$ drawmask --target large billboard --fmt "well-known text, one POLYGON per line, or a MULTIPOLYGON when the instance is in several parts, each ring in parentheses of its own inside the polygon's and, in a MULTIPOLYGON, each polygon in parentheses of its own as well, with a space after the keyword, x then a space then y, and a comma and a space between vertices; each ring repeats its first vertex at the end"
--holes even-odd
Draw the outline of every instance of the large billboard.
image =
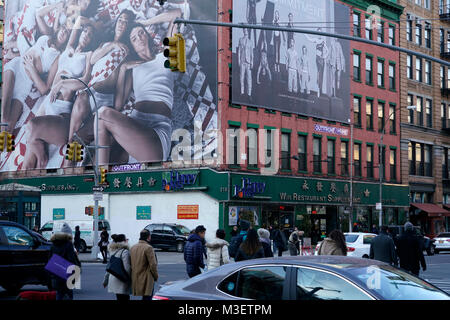
MULTIPOLYGON (((166 0, 162 6, 158 0, 5 0, 5 35, 3 58, 3 95, 1 111, 2 130, 15 134, 15 151, 1 153, 0 171, 10 171, 32 169, 51 169, 74 166, 65 159, 66 144, 73 141, 81 141, 86 145, 99 145, 99 165, 174 161, 179 156, 179 141, 193 141, 183 145, 183 152, 197 159, 208 158, 217 143, 215 132, 217 128, 217 43, 217 28, 173 24, 175 18, 217 20, 217 2, 208 0, 166 0), (164 67, 163 38, 180 32, 186 39, 187 73, 172 72, 164 67), (98 112, 98 137, 95 117, 98 112)), ((92 160, 86 155, 77 166, 92 165, 92 160)), ((95 150, 88 148, 93 155, 95 150)))
MULTIPOLYGON (((232 78, 233 84, 232 97, 233 103, 260 107, 348 123, 350 120, 350 41, 334 38, 300 33, 239 28, 233 28, 233 49, 232 78)), ((348 35, 350 31, 349 7, 331 0, 233 0, 233 23, 253 24, 311 30, 348 35)))

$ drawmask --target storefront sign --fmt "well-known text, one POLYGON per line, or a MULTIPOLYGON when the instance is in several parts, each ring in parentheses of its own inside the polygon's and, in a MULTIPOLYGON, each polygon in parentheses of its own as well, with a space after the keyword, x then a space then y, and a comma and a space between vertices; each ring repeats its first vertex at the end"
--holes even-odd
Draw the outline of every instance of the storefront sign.
POLYGON ((136 219, 139 220, 150 220, 151 218, 151 206, 137 206, 136 209, 136 219))
POLYGON ((78 186, 74 185, 75 184, 56 185, 52 185, 42 184, 40 187, 41 191, 74 191, 78 190, 78 186))
POLYGON ((341 128, 337 127, 332 127, 323 125, 315 124, 314 126, 314 130, 317 132, 321 132, 331 134, 339 135, 343 136, 347 136, 348 134, 348 129, 341 128))
POLYGON ((173 190, 182 190, 187 185, 193 185, 197 182, 198 172, 192 173, 188 172, 184 173, 181 173, 177 171, 173 171, 169 173, 163 173, 162 182, 162 190, 168 191, 173 190))
POLYGON ((177 219, 198 219, 199 215, 199 205, 178 205, 177 208, 177 219))
POLYGON ((54 208, 53 211, 53 220, 64 220, 65 218, 65 208, 54 208))
POLYGON ((125 165, 117 165, 113 166, 111 171, 114 172, 119 172, 136 171, 141 170, 142 164, 138 163, 137 164, 125 165))
POLYGON ((237 185, 234 185, 233 190, 233 197, 246 198, 251 198, 255 196, 257 194, 261 194, 265 192, 266 188, 266 183, 264 182, 254 182, 249 178, 242 178, 242 182, 241 186, 237 185))

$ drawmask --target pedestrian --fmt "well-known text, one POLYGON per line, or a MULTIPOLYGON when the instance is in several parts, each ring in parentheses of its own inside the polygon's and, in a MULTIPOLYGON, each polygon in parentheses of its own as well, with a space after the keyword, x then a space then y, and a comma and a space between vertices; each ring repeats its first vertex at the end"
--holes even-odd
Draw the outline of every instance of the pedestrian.
POLYGON ((371 233, 378 234, 379 232, 375 224, 373 224, 372 228, 371 233))
POLYGON ((278 226, 276 226, 273 235, 273 240, 275 245, 278 252, 278 257, 281 257, 284 250, 285 252, 286 250, 286 238, 284 234, 280 229, 278 226))
POLYGON ((234 227, 233 225, 232 231, 230 233, 232 238, 238 235, 239 234, 238 227, 236 224, 234 227))
POLYGON ((247 236, 240 246, 236 254, 235 260, 236 262, 241 261, 260 258, 264 258, 265 256, 263 247, 258 237, 257 231, 253 229, 250 229, 247 234, 247 236))
MULTIPOLYGON (((130 253, 129 249, 128 242, 124 234, 112 234, 111 237, 113 241, 108 247, 111 257, 117 257, 122 260, 123 268, 131 280, 131 262, 130 253)), ((116 300, 125 301, 130 300, 131 286, 131 281, 123 281, 108 272, 106 272, 104 277, 103 286, 108 288, 108 292, 116 294, 116 300)))
POLYGON ((186 263, 186 268, 188 276, 191 278, 201 273, 201 269, 205 269, 204 258, 205 247, 203 244, 206 228, 202 225, 200 225, 195 228, 195 233, 189 236, 184 249, 184 259, 186 263))
POLYGON ((297 229, 293 231, 289 237, 288 244, 289 251, 291 256, 296 256, 299 254, 300 240, 300 231, 298 231, 297 229))
POLYGON ((263 228, 259 228, 257 232, 259 237, 259 239, 263 247, 265 257, 273 257, 273 253, 271 247, 270 232, 267 230, 263 228))
POLYGON ((239 235, 236 236, 231 239, 229 249, 229 253, 230 257, 235 257, 239 248, 241 244, 245 239, 250 228, 250 222, 246 220, 242 219, 240 219, 239 223, 241 231, 240 231, 239 235))
POLYGON ((103 228, 103 230, 100 235, 100 240, 98 244, 99 248, 100 246, 100 251, 102 255, 103 259, 103 264, 106 264, 107 262, 107 254, 109 242, 109 235, 106 228, 103 228))
POLYGON ((228 249, 229 243, 224 240, 226 235, 224 229, 218 229, 216 232, 216 238, 210 242, 206 242, 207 254, 208 258, 207 259, 207 264, 208 270, 211 270, 225 264, 229 264, 230 260, 228 249))
POLYGON ((130 251, 131 269, 131 274, 132 294, 135 296, 142 296, 142 300, 151 300, 153 295, 154 284, 158 279, 157 261, 153 247, 150 245, 151 235, 149 230, 145 229, 140 232, 139 242, 132 247, 130 251))
MULTIPOLYGON (((74 247, 72 243, 72 231, 67 223, 63 223, 61 230, 53 235, 52 236, 50 241, 52 242, 51 251, 51 255, 55 254, 70 262, 79 267, 81 267, 81 264, 78 258, 74 247)), ((61 279, 55 275, 51 274, 51 279, 52 285, 56 293, 56 300, 73 300, 73 289, 69 289, 67 286, 67 280, 61 279)))
POLYGON ((382 261, 392 265, 397 266, 398 265, 397 256, 393 239, 388 235, 388 227, 383 225, 380 229, 380 233, 375 237, 371 240, 370 249, 370 259, 382 261))
POLYGON ((74 242, 74 246, 78 254, 79 252, 80 254, 81 242, 81 235, 80 228, 81 227, 77 226, 75 228, 74 242))
POLYGON ((347 256, 347 249, 345 237, 341 231, 337 230, 330 231, 329 237, 325 238, 322 242, 318 250, 318 255, 336 255, 347 256))
POLYGON ((417 235, 413 225, 411 222, 406 222, 404 226, 404 233, 398 238, 397 243, 397 253, 400 260, 400 268, 401 268, 419 277, 420 267, 421 265, 424 272, 426 270, 426 264, 425 259, 423 253, 423 246, 421 240, 417 235))
POLYGON ((353 230, 351 231, 355 232, 359 232, 358 222, 357 224, 356 221, 353 225, 353 230))
POLYGON ((33 231, 37 233, 41 233, 38 231, 40 230, 38 225, 35 225, 32 230, 33 231))

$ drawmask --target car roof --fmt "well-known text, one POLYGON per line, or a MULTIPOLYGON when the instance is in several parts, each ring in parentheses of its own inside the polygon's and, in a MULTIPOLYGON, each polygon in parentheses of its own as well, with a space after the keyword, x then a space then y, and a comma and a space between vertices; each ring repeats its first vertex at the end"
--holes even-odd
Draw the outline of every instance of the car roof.
POLYGON ((376 237, 376 234, 372 233, 356 232, 347 232, 343 234, 346 235, 375 235, 376 237))
POLYGON ((24 225, 11 221, 0 220, 0 225, 4 225, 17 226, 27 229, 24 225))

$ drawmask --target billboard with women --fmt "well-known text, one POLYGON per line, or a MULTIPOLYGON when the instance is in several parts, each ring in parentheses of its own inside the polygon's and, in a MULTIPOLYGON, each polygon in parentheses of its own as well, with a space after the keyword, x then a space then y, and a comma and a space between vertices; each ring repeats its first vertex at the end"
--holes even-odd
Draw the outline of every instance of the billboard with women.
MULTIPOLYGON (((180 140, 196 141, 182 149, 196 159, 209 158, 216 144, 217 114, 217 62, 216 33, 216 28, 173 24, 175 18, 217 20, 217 5, 215 1, 167 0, 162 6, 158 0, 5 0, 5 38, 3 52, 3 97, 1 109, 1 122, 8 124, 1 129, 15 135, 15 151, 1 153, 0 171, 60 168, 75 165, 65 160, 66 145, 74 140, 91 146, 97 144, 105 147, 99 150, 99 165, 174 161, 178 154, 180 140), (186 39, 187 73, 172 72, 164 67, 163 38, 180 32, 186 39), (95 124, 98 113, 98 129, 95 124)), ((92 161, 87 155, 78 166, 91 165, 92 161)))
MULTIPOLYGON (((335 38, 301 33, 238 28, 233 29, 232 97, 233 103, 266 108, 343 122, 350 122, 350 50, 349 41, 335 38)), ((239 23, 310 30, 349 35, 351 25, 349 7, 332 0, 233 0, 233 23, 239 23)))

